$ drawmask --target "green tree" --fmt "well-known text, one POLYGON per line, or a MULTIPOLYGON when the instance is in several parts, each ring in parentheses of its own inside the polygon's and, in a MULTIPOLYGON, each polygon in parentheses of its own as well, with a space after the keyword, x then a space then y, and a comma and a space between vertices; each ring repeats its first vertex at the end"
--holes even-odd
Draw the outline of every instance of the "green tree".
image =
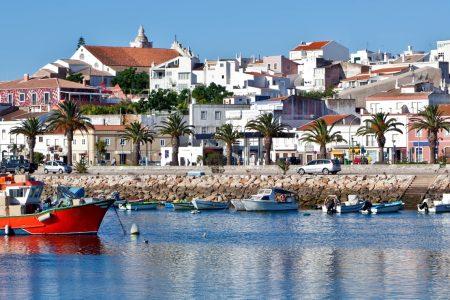
POLYGON ((73 73, 75 74, 70 74, 66 77, 66 81, 67 80, 79 83, 83 83, 84 76, 80 73, 73 73))
POLYGON ((133 143, 134 151, 133 161, 133 165, 138 165, 140 158, 140 150, 141 144, 152 142, 156 133, 148 128, 148 127, 137 121, 135 121, 126 126, 125 131, 123 138, 133 143))
POLYGON ((107 145, 105 141, 100 139, 95 143, 95 148, 97 152, 98 157, 102 159, 103 159, 107 152, 107 145))
POLYGON ((380 112, 375 114, 371 116, 371 119, 365 120, 365 125, 360 127, 357 132, 357 135, 363 136, 366 135, 374 135, 376 138, 379 150, 379 162, 384 163, 384 148, 386 141, 385 133, 390 132, 397 132, 401 134, 404 132, 398 127, 404 125, 403 123, 399 122, 394 118, 389 118, 389 113, 384 113, 380 112))
POLYGON ((67 148, 67 163, 72 166, 72 150, 73 136, 75 131, 85 132, 87 133, 89 129, 93 129, 94 128, 90 121, 90 119, 83 115, 79 107, 75 102, 70 100, 59 103, 57 109, 52 111, 48 119, 48 128, 51 130, 60 130, 64 131, 68 143, 67 148))
POLYGON ((341 142, 346 140, 342 136, 340 131, 333 132, 333 127, 334 129, 335 124, 328 126, 326 122, 322 119, 317 119, 310 125, 306 128, 305 132, 300 139, 303 142, 319 144, 320 148, 320 158, 326 158, 326 145, 333 142, 341 142))
POLYGON ((137 74, 137 68, 132 68, 132 67, 119 72, 118 72, 116 76, 112 81, 112 85, 118 84, 121 88, 125 94, 140 94, 148 90, 149 86, 149 77, 148 73, 142 72, 137 74))
POLYGON ((196 99, 198 104, 222 104, 224 99, 224 98, 232 96, 233 94, 232 92, 228 92, 225 87, 212 83, 208 86, 200 85, 194 88, 192 92, 192 97, 196 99))
POLYGON ((222 142, 225 143, 226 147, 226 155, 227 165, 231 165, 232 151, 232 145, 238 141, 241 137, 241 133, 236 130, 234 130, 232 125, 230 124, 225 124, 220 127, 219 127, 214 135, 214 139, 222 142))
POLYGON ((9 152, 13 153, 13 156, 16 156, 24 151, 25 147, 26 146, 22 144, 18 144, 14 143, 13 144, 9 144, 8 147, 9 152))
POLYGON ((20 135, 18 134, 24 135, 27 139, 28 146, 29 150, 29 155, 28 157, 30 162, 34 162, 34 150, 36 143, 36 137, 45 133, 46 129, 45 124, 35 117, 32 117, 22 121, 20 125, 11 129, 10 134, 20 135))
POLYGON ((167 135, 171 136, 172 142, 172 161, 171 165, 178 166, 179 164, 178 159, 178 155, 180 144, 180 137, 187 135, 194 134, 194 126, 188 124, 184 121, 182 116, 178 113, 173 113, 166 117, 168 118, 160 123, 163 124, 157 127, 160 129, 160 134, 167 135))
POLYGON ((438 137, 438 133, 443 130, 450 132, 450 118, 444 117, 442 112, 437 105, 428 105, 422 110, 418 113, 416 117, 412 117, 410 120, 412 124, 410 127, 410 130, 423 130, 427 131, 427 138, 429 143, 430 155, 430 164, 436 164, 437 145, 438 137))
POLYGON ((273 116, 274 115, 270 113, 261 114, 257 119, 249 121, 246 126, 247 129, 254 130, 260 133, 264 138, 265 160, 265 164, 267 165, 271 164, 270 151, 271 151, 273 138, 280 136, 286 126, 280 122, 278 118, 273 116))
POLYGON ((34 156, 33 161, 34 162, 37 164, 42 164, 44 161, 45 157, 43 153, 39 152, 34 152, 34 156))
POLYGON ((80 38, 78 40, 76 49, 78 50, 80 47, 85 45, 85 43, 86 45, 85 40, 83 36, 80 36, 80 38))

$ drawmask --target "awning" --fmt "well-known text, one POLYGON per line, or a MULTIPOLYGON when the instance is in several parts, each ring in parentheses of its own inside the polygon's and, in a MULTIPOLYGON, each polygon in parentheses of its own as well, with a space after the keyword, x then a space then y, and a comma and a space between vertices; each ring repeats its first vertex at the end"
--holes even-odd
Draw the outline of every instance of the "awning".
POLYGON ((332 155, 344 155, 344 151, 342 150, 333 149, 331 152, 332 155))

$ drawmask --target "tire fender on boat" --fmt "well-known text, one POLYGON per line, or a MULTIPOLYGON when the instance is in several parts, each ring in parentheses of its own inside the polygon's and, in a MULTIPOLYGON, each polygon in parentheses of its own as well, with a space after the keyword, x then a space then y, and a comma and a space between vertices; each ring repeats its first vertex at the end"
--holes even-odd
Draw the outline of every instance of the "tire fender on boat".
POLYGON ((48 220, 52 217, 51 213, 46 213, 42 215, 37 218, 39 222, 44 222, 48 220))

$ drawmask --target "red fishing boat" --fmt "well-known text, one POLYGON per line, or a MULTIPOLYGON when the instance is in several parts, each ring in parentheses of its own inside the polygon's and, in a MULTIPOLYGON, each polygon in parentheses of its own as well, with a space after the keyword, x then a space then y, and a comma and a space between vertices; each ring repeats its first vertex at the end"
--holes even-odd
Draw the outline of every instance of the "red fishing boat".
POLYGON ((33 235, 40 234, 96 234, 109 207, 113 204, 114 200, 110 199, 83 198, 79 199, 67 199, 58 201, 42 203, 41 196, 44 186, 43 182, 37 181, 27 175, 17 175, 13 176, 5 175, 0 175, 0 233, 9 235, 14 234, 29 234, 33 235))

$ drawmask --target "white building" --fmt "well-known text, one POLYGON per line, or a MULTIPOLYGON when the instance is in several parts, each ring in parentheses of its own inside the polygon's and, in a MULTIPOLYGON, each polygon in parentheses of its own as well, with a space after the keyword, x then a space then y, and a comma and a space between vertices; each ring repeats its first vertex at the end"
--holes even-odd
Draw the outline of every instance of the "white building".
POLYGON ((366 65, 381 64, 388 63, 389 60, 393 58, 392 54, 385 52, 378 51, 376 52, 365 49, 361 50, 359 50, 353 53, 351 53, 350 58, 350 62, 355 63, 366 65))
POLYGON ((349 61, 349 49, 342 45, 334 41, 317 41, 313 42, 301 43, 289 52, 289 59, 300 64, 307 58, 322 58, 326 60, 337 61, 349 61))

